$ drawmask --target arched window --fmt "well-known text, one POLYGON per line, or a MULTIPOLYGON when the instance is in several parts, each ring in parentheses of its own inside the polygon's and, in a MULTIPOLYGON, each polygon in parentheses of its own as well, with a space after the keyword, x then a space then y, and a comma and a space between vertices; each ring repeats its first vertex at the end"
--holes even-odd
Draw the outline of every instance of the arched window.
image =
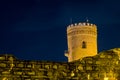
POLYGON ((87 46, 86 47, 86 42, 83 41, 82 44, 82 48, 86 48, 87 46))

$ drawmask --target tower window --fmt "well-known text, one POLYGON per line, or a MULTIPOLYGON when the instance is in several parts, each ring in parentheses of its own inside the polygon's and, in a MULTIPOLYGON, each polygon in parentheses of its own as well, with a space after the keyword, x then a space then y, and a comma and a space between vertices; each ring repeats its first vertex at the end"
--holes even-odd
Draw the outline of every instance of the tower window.
POLYGON ((86 47, 86 42, 83 41, 82 44, 82 48, 86 48, 87 46, 86 47))

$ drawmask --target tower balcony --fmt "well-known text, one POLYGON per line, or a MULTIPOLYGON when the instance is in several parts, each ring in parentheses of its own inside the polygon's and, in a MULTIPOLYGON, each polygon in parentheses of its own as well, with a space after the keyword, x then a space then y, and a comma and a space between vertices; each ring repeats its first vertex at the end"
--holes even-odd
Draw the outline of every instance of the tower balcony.
POLYGON ((67 58, 69 54, 68 50, 65 50, 64 54, 67 58))

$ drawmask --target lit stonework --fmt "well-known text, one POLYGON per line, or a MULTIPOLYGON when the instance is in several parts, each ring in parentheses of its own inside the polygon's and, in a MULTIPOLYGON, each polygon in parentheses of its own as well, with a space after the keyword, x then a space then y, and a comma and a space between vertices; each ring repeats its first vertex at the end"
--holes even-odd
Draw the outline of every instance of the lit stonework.
POLYGON ((0 80, 120 80, 120 48, 115 48, 110 50, 104 51, 101 52, 97 54, 97 30, 95 25, 88 23, 78 23, 80 24, 71 25, 67 28, 68 46, 68 51, 66 51, 66 56, 68 56, 68 58, 69 62, 58 62, 44 61, 20 60, 14 57, 13 55, 7 54, 0 55, 0 80))
POLYGON ((68 47, 68 51, 65 52, 65 56, 69 57, 68 58, 68 60, 69 62, 80 59, 87 56, 93 56, 97 54, 97 29, 95 24, 87 23, 79 23, 77 24, 72 24, 67 27, 67 35, 68 47))
POLYGON ((0 80, 120 80, 120 60, 119 58, 120 48, 115 48, 110 50, 101 52, 98 54, 92 57, 85 57, 81 59, 75 61, 69 62, 59 62, 41 61, 36 61, 24 60, 20 60, 16 58, 12 55, 7 54, 5 55, 0 55, 0 80))

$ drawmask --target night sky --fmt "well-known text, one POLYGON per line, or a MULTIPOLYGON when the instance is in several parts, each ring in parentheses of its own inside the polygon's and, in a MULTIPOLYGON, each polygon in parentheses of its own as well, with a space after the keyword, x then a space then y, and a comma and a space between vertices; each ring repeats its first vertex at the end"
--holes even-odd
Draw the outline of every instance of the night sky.
POLYGON ((67 46, 66 29, 70 22, 72 18, 72 23, 86 22, 86 18, 88 18, 90 23, 93 23, 97 25, 98 31, 98 48, 99 52, 105 50, 107 50, 113 48, 120 47, 120 1, 118 0, 5 0, 1 0, 0 3, 0 50, 0 54, 12 54, 19 59, 28 60, 39 60, 60 61, 67 61, 67 59, 64 55, 64 50, 67 50, 67 46))

